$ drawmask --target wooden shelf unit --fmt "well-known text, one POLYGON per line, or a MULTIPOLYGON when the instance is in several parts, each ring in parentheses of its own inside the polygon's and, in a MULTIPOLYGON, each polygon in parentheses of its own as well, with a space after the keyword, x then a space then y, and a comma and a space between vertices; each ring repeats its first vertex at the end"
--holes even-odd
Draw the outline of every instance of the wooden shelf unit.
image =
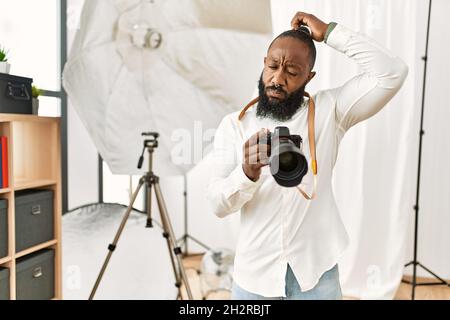
POLYGON ((45 248, 52 248, 55 252, 55 299, 62 299, 61 226, 62 207, 61 202, 61 168, 60 135, 60 118, 42 117, 30 115, 0 114, 0 136, 8 136, 9 187, 0 189, 0 198, 8 200, 8 256, 0 259, 0 266, 10 269, 10 300, 16 300, 16 259, 45 248), (41 189, 52 190, 54 195, 54 239, 16 253, 15 242, 15 192, 27 189, 41 189))

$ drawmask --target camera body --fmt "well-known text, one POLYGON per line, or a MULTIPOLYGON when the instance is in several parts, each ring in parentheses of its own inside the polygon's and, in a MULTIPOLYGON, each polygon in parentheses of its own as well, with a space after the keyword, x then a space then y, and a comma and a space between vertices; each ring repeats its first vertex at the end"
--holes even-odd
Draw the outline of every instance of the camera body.
MULTIPOLYGON (((302 139, 300 135, 291 135, 289 129, 286 127, 279 126, 281 127, 276 127, 273 134, 270 132, 267 133, 266 140, 261 142, 271 146, 272 144, 272 137, 274 137, 274 141, 280 142, 278 141, 281 139, 288 139, 293 142, 296 147, 300 149, 301 149, 302 143, 302 139)), ((269 155, 270 157, 270 153, 269 151, 269 155)))
POLYGON ((259 139, 259 144, 265 144, 270 145, 269 159, 269 163, 271 174, 279 185, 286 187, 293 187, 299 185, 308 171, 308 164, 306 158, 302 152, 302 139, 300 135, 291 135, 289 129, 283 126, 280 126, 275 128, 273 133, 269 132, 266 136, 259 139))

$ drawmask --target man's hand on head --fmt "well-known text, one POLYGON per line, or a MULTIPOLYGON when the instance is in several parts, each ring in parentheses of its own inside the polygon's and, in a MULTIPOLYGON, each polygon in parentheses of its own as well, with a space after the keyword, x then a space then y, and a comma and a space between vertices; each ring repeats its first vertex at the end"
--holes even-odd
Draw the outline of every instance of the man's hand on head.
POLYGON ((328 26, 328 24, 319 19, 314 15, 302 12, 297 12, 291 21, 291 25, 293 29, 298 30, 302 26, 307 26, 311 31, 311 35, 312 39, 318 42, 323 42, 328 26))

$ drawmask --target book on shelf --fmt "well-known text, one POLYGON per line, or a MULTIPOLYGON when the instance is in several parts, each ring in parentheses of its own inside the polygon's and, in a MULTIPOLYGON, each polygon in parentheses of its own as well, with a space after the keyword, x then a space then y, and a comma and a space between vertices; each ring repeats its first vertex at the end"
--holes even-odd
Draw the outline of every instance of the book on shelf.
POLYGON ((0 137, 1 151, 1 188, 8 188, 9 186, 8 164, 8 139, 5 135, 0 137))
POLYGON ((0 139, 0 188, 3 188, 3 176, 2 171, 3 173, 2 166, 2 149, 1 136, 0 139))

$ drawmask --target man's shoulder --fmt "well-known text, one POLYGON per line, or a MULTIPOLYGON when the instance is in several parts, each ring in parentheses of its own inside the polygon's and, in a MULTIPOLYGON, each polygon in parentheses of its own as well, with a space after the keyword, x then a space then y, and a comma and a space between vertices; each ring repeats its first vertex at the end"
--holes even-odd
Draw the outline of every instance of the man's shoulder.
POLYGON ((320 90, 318 91, 314 94, 312 96, 318 108, 325 109, 334 108, 337 97, 338 96, 341 89, 340 87, 335 87, 337 88, 332 88, 320 90))
POLYGON ((242 110, 238 110, 234 111, 225 115, 224 119, 227 118, 230 120, 232 120, 237 121, 239 117, 239 115, 241 111, 242 110))
POLYGON ((333 99, 339 89, 338 87, 334 88, 323 89, 316 92, 312 95, 314 99, 333 99))
POLYGON ((239 119, 240 110, 239 110, 232 112, 225 115, 220 122, 218 129, 224 130, 235 129, 237 126, 239 119))
POLYGON ((228 122, 226 123, 236 124, 239 120, 239 115, 241 111, 242 110, 238 110, 227 114, 223 117, 222 122, 228 122))

